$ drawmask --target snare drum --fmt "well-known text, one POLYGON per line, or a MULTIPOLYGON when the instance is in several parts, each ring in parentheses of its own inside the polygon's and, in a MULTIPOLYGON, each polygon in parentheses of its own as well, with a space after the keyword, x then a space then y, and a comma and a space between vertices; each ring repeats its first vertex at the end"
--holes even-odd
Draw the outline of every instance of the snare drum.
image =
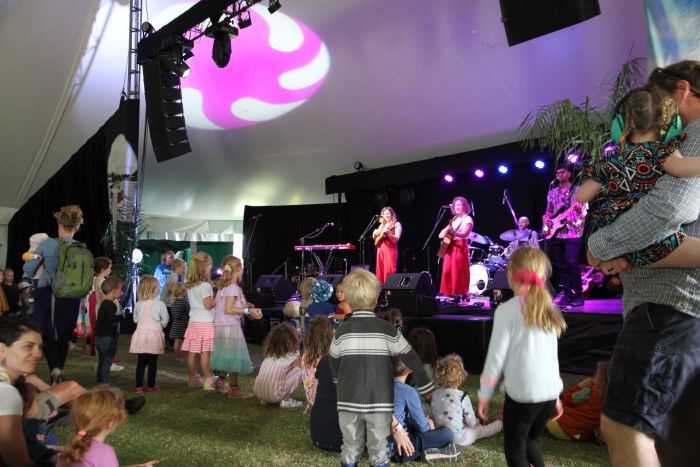
POLYGON ((502 270, 501 268, 495 265, 478 263, 470 266, 470 275, 469 294, 476 295, 481 295, 491 288, 491 281, 496 272, 502 270))

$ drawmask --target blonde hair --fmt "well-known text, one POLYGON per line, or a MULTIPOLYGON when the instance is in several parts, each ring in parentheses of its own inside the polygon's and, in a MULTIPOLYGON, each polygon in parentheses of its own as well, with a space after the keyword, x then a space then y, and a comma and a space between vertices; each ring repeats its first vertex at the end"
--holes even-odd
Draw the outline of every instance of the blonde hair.
POLYGON ((464 367, 462 358, 458 355, 453 353, 437 360, 434 369, 434 379, 438 386, 442 388, 458 388, 464 381, 468 374, 464 367))
POLYGON ((529 247, 521 247, 512 254, 508 262, 508 278, 512 289, 515 284, 528 288, 524 297, 525 311, 525 327, 534 327, 548 332, 554 331, 558 337, 567 326, 559 310, 554 307, 551 295, 546 287, 546 281, 551 273, 551 264, 548 258, 541 250, 529 247), (516 280, 518 271, 526 271, 534 273, 541 280, 541 284, 525 284, 516 280))
POLYGON ((313 291, 313 285, 318 281, 312 277, 306 277, 301 283, 299 287, 299 291, 303 300, 307 300, 311 298, 313 291))
POLYGON ((298 350, 300 340, 298 331, 293 326, 288 323, 280 323, 272 328, 265 339, 263 346, 263 355, 267 358, 281 358, 298 350))
POLYGON ((384 206, 380 211, 380 218, 379 218, 381 223, 384 223, 384 219, 383 219, 382 215, 385 210, 390 212, 391 216, 391 222, 396 222, 397 220, 397 216, 395 211, 392 207, 388 206, 384 206))
POLYGON ((178 282, 171 286, 171 293, 176 299, 180 299, 186 296, 186 290, 187 290, 184 283, 178 282))
POLYGON ((172 261, 171 266, 171 270, 173 270, 180 266, 186 266, 186 261, 180 258, 176 258, 172 261))
POLYGON ((380 282, 373 273, 360 268, 354 270, 343 279, 346 301, 353 310, 368 310, 372 311, 376 304, 380 293, 381 287, 380 282))
POLYGON ((149 300, 157 298, 159 294, 160 290, 160 285, 158 280, 154 276, 150 275, 143 275, 140 279, 137 292, 137 299, 140 301, 145 300, 149 300))
MULTIPOLYGON (((243 266, 242 260, 237 257, 233 256, 226 256, 222 261, 222 274, 219 280, 219 290, 227 286, 232 283, 235 275, 239 269, 243 266)), ((237 281, 240 282, 240 276, 237 281)))
POLYGON ((322 357, 328 353, 333 337, 333 330, 327 317, 323 316, 317 316, 309 322, 304 337, 304 348, 303 361, 306 366, 311 366, 322 357))
POLYGON ((186 282, 185 287, 188 289, 195 287, 201 283, 206 282, 210 279, 209 275, 207 272, 207 266, 211 266, 211 258, 206 252, 199 252, 191 258, 186 276, 186 282))
POLYGON ((283 310, 283 315, 289 318, 300 318, 300 302, 296 300, 290 300, 284 305, 283 310))
POLYGON ((68 231, 77 232, 83 223, 83 214, 80 207, 76 205, 69 205, 61 208, 56 212, 53 215, 57 222, 59 224, 68 231))
POLYGON ((124 399, 120 390, 114 387, 98 386, 80 396, 73 404, 71 410, 71 418, 77 434, 67 442, 62 453, 58 456, 61 463, 70 464, 82 461, 86 452, 89 450, 92 440, 103 431, 110 428, 116 428, 125 422, 127 416, 124 406, 124 399))

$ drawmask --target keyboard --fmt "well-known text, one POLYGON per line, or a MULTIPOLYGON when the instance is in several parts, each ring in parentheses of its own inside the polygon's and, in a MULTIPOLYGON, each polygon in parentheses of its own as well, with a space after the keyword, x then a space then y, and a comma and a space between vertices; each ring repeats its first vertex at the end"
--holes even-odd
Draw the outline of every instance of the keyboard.
POLYGON ((356 245, 349 243, 343 244, 332 244, 302 245, 298 245, 294 246, 294 251, 303 251, 332 250, 356 250, 356 245))

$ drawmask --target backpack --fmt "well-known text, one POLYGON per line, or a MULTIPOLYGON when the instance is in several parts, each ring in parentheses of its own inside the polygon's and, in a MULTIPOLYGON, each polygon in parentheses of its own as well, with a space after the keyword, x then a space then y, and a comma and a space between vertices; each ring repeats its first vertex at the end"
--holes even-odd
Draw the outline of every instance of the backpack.
POLYGON ((82 242, 68 242, 59 238, 55 239, 59 245, 58 262, 55 276, 52 282, 52 287, 54 296, 60 298, 70 298, 75 299, 84 297, 92 290, 93 272, 93 255, 82 242))

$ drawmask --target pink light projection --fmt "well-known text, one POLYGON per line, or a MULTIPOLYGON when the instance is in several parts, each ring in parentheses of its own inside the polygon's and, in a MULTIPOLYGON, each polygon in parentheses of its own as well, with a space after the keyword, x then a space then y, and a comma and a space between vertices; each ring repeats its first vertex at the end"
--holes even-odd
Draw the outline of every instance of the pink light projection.
MULTIPOLYGON (((187 61, 192 71, 188 78, 181 80, 186 121, 188 126, 204 129, 228 129, 245 127, 276 118, 295 109, 314 95, 323 84, 330 66, 328 50, 320 38, 305 25, 279 11, 272 15, 263 7, 257 5, 251 9, 252 26, 240 30, 238 37, 231 39, 231 59, 226 68, 217 68, 211 57, 213 40, 204 36, 196 41, 193 51, 195 55, 187 61)), ((177 9, 188 8, 193 2, 183 2, 177 9)))

